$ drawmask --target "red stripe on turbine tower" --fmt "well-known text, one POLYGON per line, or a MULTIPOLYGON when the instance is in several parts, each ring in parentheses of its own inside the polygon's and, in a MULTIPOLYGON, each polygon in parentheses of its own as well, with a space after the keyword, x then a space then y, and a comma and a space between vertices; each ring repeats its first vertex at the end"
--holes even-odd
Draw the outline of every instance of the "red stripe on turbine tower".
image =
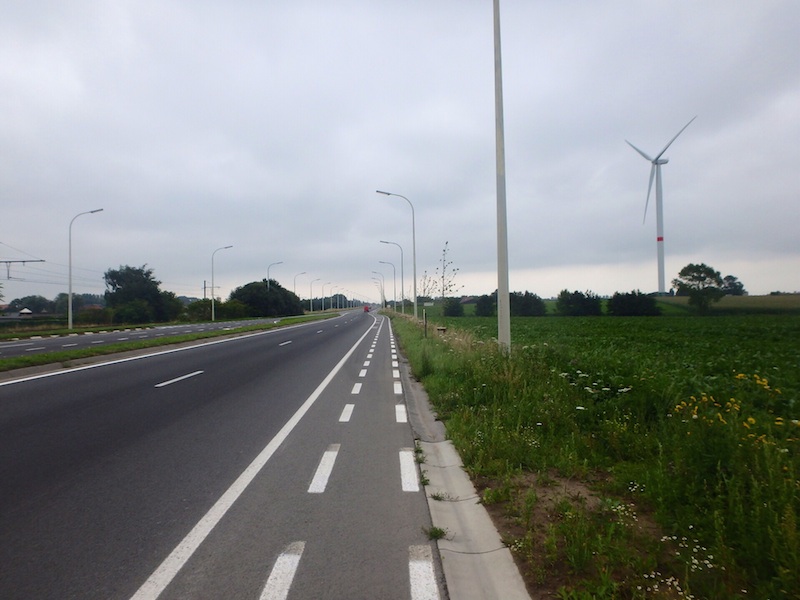
POLYGON ((658 236, 657 239, 658 242, 663 242, 664 240, 663 236, 658 236))

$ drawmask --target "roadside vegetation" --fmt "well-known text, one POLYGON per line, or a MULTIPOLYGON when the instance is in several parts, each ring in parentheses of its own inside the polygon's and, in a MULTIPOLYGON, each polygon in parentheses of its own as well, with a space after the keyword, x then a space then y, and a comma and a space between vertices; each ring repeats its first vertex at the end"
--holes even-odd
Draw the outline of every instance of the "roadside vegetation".
POLYGON ((759 298, 742 297, 738 307, 725 309, 725 298, 705 317, 675 298, 660 304, 661 317, 515 317, 512 322, 512 355, 502 356, 496 349, 496 318, 471 316, 446 318, 438 306, 427 308, 429 329, 394 314, 394 328, 414 374, 422 383, 524 575, 534 597, 578 598, 800 598, 800 458, 800 306, 797 297, 764 297, 761 308, 772 314, 758 314, 759 298))

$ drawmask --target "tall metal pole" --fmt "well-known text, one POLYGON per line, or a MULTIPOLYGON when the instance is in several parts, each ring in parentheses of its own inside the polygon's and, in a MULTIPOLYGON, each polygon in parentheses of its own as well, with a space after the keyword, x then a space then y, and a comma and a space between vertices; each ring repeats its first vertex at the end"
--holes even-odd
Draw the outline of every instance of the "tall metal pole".
POLYGON ((212 271, 211 294, 211 309, 211 318, 212 322, 215 321, 215 286, 214 263, 214 257, 217 251, 228 249, 233 247, 230 245, 228 246, 222 247, 215 249, 212 253, 211 267, 212 271))
POLYGON ((400 250, 401 258, 401 313, 405 315, 404 306, 405 302, 404 291, 404 268, 403 249, 401 245, 395 242, 380 240, 380 243, 396 245, 400 250))
POLYGON ((413 273, 413 294, 414 316, 418 320, 417 284, 416 259, 415 225, 415 214, 413 205, 409 199, 402 195, 384 191, 376 190, 377 193, 389 196, 394 196, 402 198, 409 204, 412 214, 412 251, 413 273))
POLYGON ((310 310, 309 312, 313 312, 313 283, 320 280, 322 278, 318 278, 313 280, 310 282, 310 296, 309 300, 310 310))
POLYGON ((393 309, 396 313, 396 269, 394 264, 390 262, 384 261, 378 261, 382 264, 387 264, 393 267, 393 309))
POLYGON ((70 222, 69 227, 68 239, 69 243, 68 258, 68 329, 73 329, 73 305, 72 296, 73 296, 72 287, 72 224, 79 216, 87 214, 92 214, 103 211, 103 208, 93 210, 80 213, 74 216, 70 222))
POLYGON ((379 275, 381 278, 380 282, 381 286, 382 302, 382 308, 385 308, 386 301, 385 298, 385 278, 384 276, 381 272, 375 271, 373 269, 372 273, 379 275))
POLYGON ((325 309, 325 296, 324 289, 326 285, 329 285, 333 282, 327 282, 323 284, 322 285, 322 311, 326 310, 325 309))
POLYGON ((272 266, 283 264, 283 260, 278 262, 272 263, 268 266, 267 273, 267 291, 271 290, 270 289, 270 270, 272 266))
POLYGON ((504 127, 502 81, 502 70, 500 32, 500 15, 499 0, 494 0, 494 36, 496 139, 497 213, 498 309, 498 343, 501 350, 510 354, 511 345, 509 278, 507 222, 505 164, 504 127))
POLYGON ((300 272, 294 276, 293 291, 293 292, 296 296, 296 280, 299 275, 302 275, 307 273, 305 272, 300 272))

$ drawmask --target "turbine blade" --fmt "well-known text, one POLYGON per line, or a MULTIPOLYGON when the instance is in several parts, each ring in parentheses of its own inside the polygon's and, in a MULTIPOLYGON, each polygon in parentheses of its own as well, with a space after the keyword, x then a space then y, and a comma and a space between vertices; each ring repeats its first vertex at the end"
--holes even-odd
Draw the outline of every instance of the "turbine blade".
POLYGON ((649 198, 651 191, 656 169, 656 164, 654 163, 651 168, 646 203, 643 220, 643 225, 646 220, 646 216, 649 203, 649 198))
POLYGON ((695 116, 672 138, 662 150, 655 158, 655 160, 658 160, 683 131, 698 117, 695 116))
POLYGON ((641 150, 629 142, 629 141, 625 140, 628 145, 630 146, 636 151, 643 157, 650 162, 654 160, 641 150))

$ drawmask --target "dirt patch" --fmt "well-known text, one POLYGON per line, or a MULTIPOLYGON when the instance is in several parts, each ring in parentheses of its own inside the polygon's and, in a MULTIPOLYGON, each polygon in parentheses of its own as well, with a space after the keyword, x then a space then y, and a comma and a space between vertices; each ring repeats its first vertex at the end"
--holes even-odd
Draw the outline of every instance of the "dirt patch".
MULTIPOLYGON (((484 504, 502 538, 511 550, 531 597, 535 600, 561 597, 558 590, 577 588, 585 580, 596 580, 600 571, 605 570, 610 580, 621 581, 640 578, 644 573, 627 573, 594 552, 583 570, 569 560, 569 552, 564 549, 571 530, 579 528, 569 520, 584 519, 586 524, 596 527, 587 537, 596 537, 605 525, 614 522, 622 530, 624 521, 625 540, 629 546, 625 551, 634 556, 646 552, 652 554, 655 547, 662 546, 654 562, 663 564, 662 530, 644 510, 624 501, 611 499, 598 490, 602 487, 602 480, 586 481, 561 477, 553 473, 541 474, 527 473, 507 483, 479 477, 475 483, 481 497, 488 500, 484 504)), ((653 596, 660 598, 676 597, 668 593, 653 596)))

